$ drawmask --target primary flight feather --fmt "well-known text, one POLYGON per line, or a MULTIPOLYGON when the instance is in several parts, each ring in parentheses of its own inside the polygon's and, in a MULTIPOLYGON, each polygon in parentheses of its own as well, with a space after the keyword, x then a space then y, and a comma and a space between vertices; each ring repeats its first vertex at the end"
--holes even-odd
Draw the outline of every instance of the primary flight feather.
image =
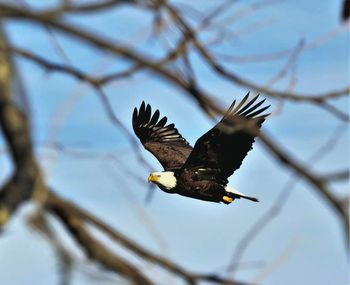
POLYGON ((168 193, 176 193, 181 195, 206 201, 230 203, 237 198, 243 198, 258 202, 256 198, 248 196, 227 185, 229 176, 240 167, 244 158, 251 149, 258 131, 268 114, 262 114, 269 106, 261 107, 265 100, 256 103, 259 95, 248 101, 249 92, 237 106, 234 101, 220 122, 199 138, 193 148, 180 134, 173 124, 167 124, 167 117, 160 118, 160 113, 157 109, 152 115, 151 107, 143 102, 138 110, 134 109, 132 121, 134 131, 146 149, 156 157, 162 165, 165 171, 151 173, 148 180, 158 185, 159 188, 168 193))

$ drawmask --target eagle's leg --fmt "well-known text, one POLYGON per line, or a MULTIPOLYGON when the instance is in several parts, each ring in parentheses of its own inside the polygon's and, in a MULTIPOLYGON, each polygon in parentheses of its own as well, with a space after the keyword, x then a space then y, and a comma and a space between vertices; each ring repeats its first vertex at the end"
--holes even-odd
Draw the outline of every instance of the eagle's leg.
POLYGON ((223 195, 222 200, 225 204, 229 204, 233 202, 234 200, 235 199, 228 196, 224 196, 223 195))

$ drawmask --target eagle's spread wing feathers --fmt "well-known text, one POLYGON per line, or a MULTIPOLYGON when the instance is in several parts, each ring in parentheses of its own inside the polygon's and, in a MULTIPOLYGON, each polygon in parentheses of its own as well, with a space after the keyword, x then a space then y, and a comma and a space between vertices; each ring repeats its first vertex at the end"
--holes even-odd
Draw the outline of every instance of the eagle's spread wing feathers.
POLYGON ((200 170, 196 173, 201 173, 202 177, 207 172, 208 179, 213 179, 225 183, 227 178, 236 170, 239 168, 243 160, 251 148, 257 133, 253 135, 245 131, 243 125, 247 124, 247 127, 251 126, 258 130, 261 126, 265 119, 270 114, 259 115, 266 110, 269 106, 258 108, 263 104, 265 100, 260 101, 254 105, 259 96, 258 95, 248 102, 249 92, 236 107, 234 101, 220 122, 214 127, 198 139, 190 155, 182 168, 196 168, 200 170))
POLYGON ((166 170, 172 170, 181 168, 191 152, 192 148, 189 144, 181 135, 176 128, 174 124, 170 124, 166 125, 167 121, 167 117, 163 117, 159 121, 160 113, 157 109, 152 116, 151 106, 143 102, 138 110, 134 109, 132 122, 134 131, 146 149, 152 153, 157 158, 164 168, 166 170))

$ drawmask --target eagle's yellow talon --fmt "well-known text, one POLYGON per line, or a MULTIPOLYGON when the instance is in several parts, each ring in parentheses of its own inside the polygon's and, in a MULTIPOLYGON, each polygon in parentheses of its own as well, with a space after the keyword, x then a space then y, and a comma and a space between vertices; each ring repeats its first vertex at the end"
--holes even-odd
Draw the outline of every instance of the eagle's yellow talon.
POLYGON ((226 196, 222 196, 224 197, 222 198, 224 202, 229 203, 233 202, 234 199, 230 197, 226 196))

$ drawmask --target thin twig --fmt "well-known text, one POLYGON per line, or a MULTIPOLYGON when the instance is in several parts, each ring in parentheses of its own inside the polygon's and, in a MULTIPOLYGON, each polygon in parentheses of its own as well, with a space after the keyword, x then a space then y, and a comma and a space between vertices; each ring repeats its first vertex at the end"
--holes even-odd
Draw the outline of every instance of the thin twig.
MULTIPOLYGON (((275 201, 265 214, 263 214, 243 236, 241 240, 236 245, 234 253, 232 255, 231 261, 227 269, 227 272, 233 273, 236 271, 246 249, 251 244, 253 240, 257 238, 262 231, 270 224, 272 220, 276 218, 281 211, 283 207, 287 202, 289 197, 292 192, 293 188, 297 185, 298 179, 297 175, 293 173, 281 190, 275 201)), ((323 144, 309 157, 308 161, 308 165, 312 166, 330 152, 336 145, 339 140, 346 129, 344 126, 340 126, 330 135, 328 140, 323 144)))

